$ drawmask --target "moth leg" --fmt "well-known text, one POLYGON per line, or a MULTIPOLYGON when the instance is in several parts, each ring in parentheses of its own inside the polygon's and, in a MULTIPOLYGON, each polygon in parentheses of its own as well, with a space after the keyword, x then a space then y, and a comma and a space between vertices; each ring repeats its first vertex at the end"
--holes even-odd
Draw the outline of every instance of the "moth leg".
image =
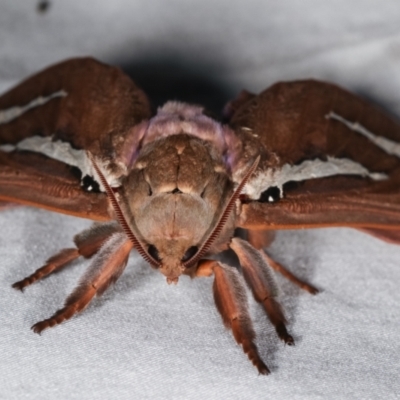
POLYGON ((79 250, 80 255, 86 258, 90 258, 100 250, 103 245, 114 233, 123 231, 119 224, 114 221, 109 223, 94 223, 90 228, 85 230, 78 234, 74 238, 74 242, 76 246, 79 250))
POLYGON ((269 266, 273 269, 278 272, 293 283, 300 287, 301 289, 305 290, 311 294, 315 295, 320 291, 310 284, 300 279, 293 274, 288 270, 281 264, 277 262, 272 258, 271 258, 265 250, 262 250, 261 253, 264 258, 269 266))
POLYGON ((256 301, 262 304, 280 339, 289 345, 293 345, 294 341, 291 335, 287 332, 286 325, 286 320, 281 306, 276 299, 278 293, 278 289, 270 269, 260 251, 253 248, 248 242, 238 238, 233 238, 231 242, 230 246, 237 255, 242 267, 244 277, 251 290, 256 301))
POLYGON ((201 259, 199 262, 197 267, 195 271, 191 275, 192 279, 194 277, 209 277, 213 275, 214 273, 214 266, 219 263, 218 262, 214 260, 205 259, 201 259))
POLYGON ((27 277, 13 284, 12 287, 19 290, 23 291, 25 287, 29 286, 36 281, 40 280, 54 272, 58 271, 76 259, 80 256, 78 249, 74 248, 68 248, 62 250, 58 253, 47 260, 45 265, 36 270, 36 271, 27 277))
POLYGON ((132 243, 126 235, 122 232, 117 232, 110 237, 102 247, 94 259, 91 265, 80 281, 76 288, 67 299, 63 308, 59 310, 51 317, 32 326, 33 331, 40 334, 45 329, 57 325, 70 318, 75 314, 85 309, 88 305, 95 295, 100 296, 113 283, 117 280, 122 273, 127 263, 130 251, 133 247, 132 243))
POLYGON ((32 274, 20 281, 13 284, 12 287, 21 291, 26 287, 37 281, 46 277, 52 273, 59 271, 68 265, 80 256, 88 258, 95 254, 112 234, 120 230, 119 226, 114 222, 112 223, 94 224, 88 229, 75 236, 74 241, 77 247, 64 249, 47 260, 44 266, 41 267, 32 274))
POLYGON ((276 231, 274 230, 252 230, 248 229, 247 231, 246 229, 246 238, 249 243, 255 248, 258 250, 265 248, 270 246, 274 240, 276 235, 276 231))
POLYGON ((242 278, 236 269, 216 261, 205 260, 199 264, 197 271, 196 276, 208 276, 213 272, 215 277, 213 287, 214 300, 226 328, 231 329, 237 343, 242 346, 244 352, 256 367, 260 374, 270 374, 269 370, 260 357, 255 342, 255 334, 250 316, 248 311, 247 298, 242 278))
POLYGON ((307 291, 311 294, 316 294, 320 291, 318 289, 297 277, 281 264, 275 261, 264 249, 269 246, 273 239, 274 233, 276 231, 271 231, 263 230, 259 231, 253 230, 247 230, 247 239, 250 244, 255 248, 261 251, 268 265, 273 269, 298 286, 302 289, 307 291))

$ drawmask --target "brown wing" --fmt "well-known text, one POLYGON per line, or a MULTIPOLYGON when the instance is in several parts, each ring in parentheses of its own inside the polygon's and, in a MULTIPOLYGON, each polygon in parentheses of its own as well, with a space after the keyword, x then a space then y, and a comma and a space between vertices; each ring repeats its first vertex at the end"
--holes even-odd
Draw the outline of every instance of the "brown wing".
MULTIPOLYGON (((73 149, 89 150, 97 158, 106 161, 110 170, 114 170, 116 174, 121 173, 121 166, 129 155, 126 150, 129 143, 135 140, 135 129, 141 121, 150 118, 150 107, 146 95, 118 68, 108 66, 90 58, 68 60, 51 67, 28 79, 0 97, 0 145, 15 145, 24 139, 36 136, 51 137, 53 142, 60 141, 69 143, 73 149)), ((52 159, 27 152, 22 153, 17 151, 7 153, 0 151, 0 200, 20 202, 50 209, 64 213, 102 220, 108 219, 105 195, 85 192, 81 187, 79 180, 67 166, 52 159)))
MULTIPOLYGON (((334 160, 340 164, 345 160, 354 166, 364 169, 369 174, 337 172, 324 177, 314 178, 312 174, 291 180, 289 174, 283 186, 283 197, 276 202, 268 203, 252 200, 243 205, 238 225, 250 229, 291 229, 308 227, 333 226, 367 227, 383 230, 400 228, 400 125, 383 112, 360 98, 332 84, 310 80, 277 84, 256 96, 246 95, 241 103, 233 102, 234 109, 230 124, 247 145, 242 152, 250 154, 260 152, 263 156, 258 173, 269 171, 280 171, 285 165, 290 170, 305 163, 318 161, 328 163, 334 160)), ((266 194, 272 188, 265 187, 266 194)), ((258 200, 264 200, 262 195, 258 200)))
POLYGON ((40 154, 25 152, 20 152, 12 154, 0 152, 0 199, 43 208, 53 211, 99 221, 105 221, 110 219, 108 211, 108 201, 105 193, 92 193, 82 190, 80 180, 66 164, 48 158, 40 154))

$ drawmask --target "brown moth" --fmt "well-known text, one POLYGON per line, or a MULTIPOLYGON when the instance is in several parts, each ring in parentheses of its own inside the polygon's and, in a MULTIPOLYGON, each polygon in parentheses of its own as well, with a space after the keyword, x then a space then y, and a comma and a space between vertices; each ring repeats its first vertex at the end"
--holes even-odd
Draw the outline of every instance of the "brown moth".
POLYGON ((136 250, 153 267, 165 275, 168 283, 177 283, 180 275, 199 276, 214 276, 214 300, 226 327, 231 329, 236 340, 261 374, 270 373, 257 351, 254 331, 248 309, 245 287, 246 283, 254 297, 264 308, 280 339, 290 345, 295 342, 287 331, 284 313, 279 303, 272 270, 276 270, 312 294, 318 290, 297 278, 267 254, 268 230, 341 226, 357 228, 390 242, 400 243, 400 125, 382 112, 358 97, 332 84, 310 80, 275 84, 257 96, 244 91, 225 108, 223 124, 207 116, 202 107, 176 102, 168 102, 153 115, 146 94, 117 68, 108 66, 91 59, 72 59, 51 67, 30 78, 0 97, 0 201, 21 203, 97 221, 91 228, 74 237, 76 247, 62 250, 31 275, 12 286, 20 290, 62 268, 80 256, 93 258, 93 262, 62 308, 49 318, 31 327, 37 334, 68 319, 85 308, 96 295, 101 295, 123 272, 132 249, 136 250), (243 277, 236 268, 215 260, 212 256, 230 248, 238 256, 243 277), (245 231, 247 241, 234 235, 237 227, 245 231))

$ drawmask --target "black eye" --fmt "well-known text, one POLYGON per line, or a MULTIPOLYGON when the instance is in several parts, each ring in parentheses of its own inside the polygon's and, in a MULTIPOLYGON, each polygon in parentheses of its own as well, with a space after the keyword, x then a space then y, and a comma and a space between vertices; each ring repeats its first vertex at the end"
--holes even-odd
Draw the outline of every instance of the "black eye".
POLYGON ((191 246, 185 253, 181 261, 184 262, 185 262, 192 258, 197 252, 198 251, 198 247, 196 246, 191 246))
POLYGON ((87 175, 85 175, 83 179, 81 181, 81 186, 82 186, 84 190, 91 192, 99 193, 100 192, 100 188, 98 183, 91 177, 87 175))
POLYGON ((149 255, 158 262, 161 262, 157 248, 153 245, 149 245, 148 250, 149 255))
POLYGON ((265 202, 269 202, 271 203, 280 200, 281 196, 281 192, 279 188, 275 186, 269 188, 263 192, 262 192, 260 197, 258 201, 263 203, 265 202))

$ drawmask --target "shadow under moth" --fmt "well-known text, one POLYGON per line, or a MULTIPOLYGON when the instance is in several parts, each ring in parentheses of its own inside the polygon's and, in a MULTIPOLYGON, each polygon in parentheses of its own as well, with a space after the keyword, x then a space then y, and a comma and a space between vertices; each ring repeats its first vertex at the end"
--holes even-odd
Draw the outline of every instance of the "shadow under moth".
POLYGON ((180 275, 213 276, 213 292, 215 303, 225 325, 261 374, 269 374, 268 368, 258 354, 251 318, 248 310, 246 284, 254 297, 264 308, 280 339, 290 345, 295 342, 287 330, 284 313, 278 301, 273 269, 312 294, 318 290, 299 279, 269 256, 266 250, 269 232, 275 230, 339 226, 356 228, 391 242, 400 243, 400 125, 384 113, 358 97, 332 84, 312 80, 278 83, 257 95, 244 91, 224 108, 222 123, 210 117, 201 106, 169 101, 153 114, 146 94, 120 70, 88 58, 65 61, 34 75, 0 97, 0 201, 20 203, 96 221, 91 228, 74 236, 75 247, 61 250, 31 275, 12 286, 20 290, 62 268, 81 256, 94 260, 61 309, 47 319, 31 327, 37 333, 61 323, 86 308, 94 297, 102 294, 122 274, 132 250, 137 251, 154 269, 158 269, 169 283, 177 283, 180 275), (213 259, 214 255, 230 248, 238 257, 241 273, 234 267, 213 259), (236 235, 238 227, 244 232, 246 240, 236 235))

